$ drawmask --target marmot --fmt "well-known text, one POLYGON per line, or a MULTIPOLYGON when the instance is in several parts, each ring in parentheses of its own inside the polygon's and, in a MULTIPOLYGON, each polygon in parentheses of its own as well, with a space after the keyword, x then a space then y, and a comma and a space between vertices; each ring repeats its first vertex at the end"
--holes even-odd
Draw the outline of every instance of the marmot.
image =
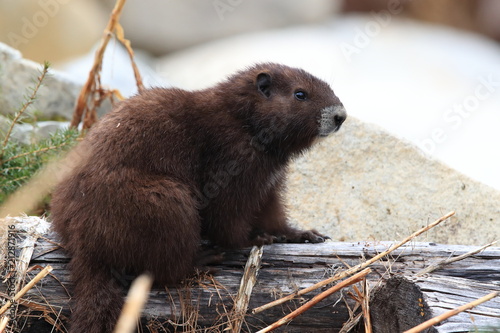
POLYGON ((292 158, 303 152, 321 137, 338 130, 346 117, 345 109, 328 84, 303 70, 265 62, 239 72, 213 87, 198 91, 158 88, 149 89, 120 103, 92 129, 81 144, 87 153, 82 163, 54 190, 50 214, 55 229, 72 258, 70 266, 76 302, 72 316, 71 332, 112 332, 123 303, 123 289, 116 280, 112 271, 150 272, 159 284, 175 284, 193 272, 201 239, 205 238, 222 247, 236 248, 280 242, 323 242, 326 237, 313 230, 301 231, 288 225, 282 196, 287 165, 292 158))

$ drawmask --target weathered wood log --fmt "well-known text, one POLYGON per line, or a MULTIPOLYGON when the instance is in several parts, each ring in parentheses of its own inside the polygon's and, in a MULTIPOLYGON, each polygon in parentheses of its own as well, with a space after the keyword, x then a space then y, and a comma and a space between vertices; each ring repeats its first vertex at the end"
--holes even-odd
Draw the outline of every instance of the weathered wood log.
MULTIPOLYGON (((373 271, 368 277, 368 286, 378 291, 372 293, 370 302, 372 325, 375 332, 391 333, 404 331, 431 317, 485 295, 493 291, 500 291, 500 247, 491 248, 422 276, 415 276, 422 269, 454 256, 460 255, 473 250, 472 246, 442 245, 430 243, 411 243, 396 250, 386 257, 370 266, 373 271)), ((215 268, 217 272, 213 275, 189 280, 183 286, 167 288, 155 286, 150 293, 148 302, 143 311, 143 330, 153 332, 196 331, 222 332, 235 317, 232 311, 234 298, 238 291, 249 249, 225 252, 225 261, 215 268)), ((275 299, 311 285, 330 276, 335 272, 354 266, 387 249, 393 243, 385 242, 366 242, 350 243, 328 242, 321 244, 277 244, 264 247, 260 271, 249 301, 250 309, 260 306, 275 299)), ((71 310, 70 296, 72 288, 67 267, 69 259, 64 251, 57 244, 57 237, 49 232, 37 241, 29 267, 52 265, 53 269, 52 275, 48 276, 26 295, 20 303, 17 315, 18 327, 24 326, 23 332, 49 332, 53 326, 65 333, 71 310)), ((281 332, 339 332, 344 324, 357 314, 356 303, 348 294, 350 289, 332 295, 279 330, 281 332)), ((428 332, 468 332, 477 328, 492 327, 500 328, 500 296, 470 311, 451 318, 428 332)), ((321 291, 320 290, 257 314, 246 313, 241 327, 243 332, 255 332, 281 318, 321 291)), ((39 271, 35 269, 28 273, 27 281, 39 271)), ((363 328, 355 328, 350 332, 361 332, 363 328)))

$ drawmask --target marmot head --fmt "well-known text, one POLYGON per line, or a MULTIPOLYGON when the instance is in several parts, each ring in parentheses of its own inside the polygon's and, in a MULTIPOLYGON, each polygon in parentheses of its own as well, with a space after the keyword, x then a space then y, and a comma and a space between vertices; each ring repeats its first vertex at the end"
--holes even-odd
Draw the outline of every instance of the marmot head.
POLYGON ((268 151, 296 153, 311 146, 317 137, 325 136, 338 130, 346 118, 346 112, 343 105, 327 83, 317 78, 304 70, 273 63, 266 63, 256 65, 231 77, 228 81, 232 83, 237 95, 245 98, 248 107, 240 107, 237 111, 257 143, 265 147, 268 151))

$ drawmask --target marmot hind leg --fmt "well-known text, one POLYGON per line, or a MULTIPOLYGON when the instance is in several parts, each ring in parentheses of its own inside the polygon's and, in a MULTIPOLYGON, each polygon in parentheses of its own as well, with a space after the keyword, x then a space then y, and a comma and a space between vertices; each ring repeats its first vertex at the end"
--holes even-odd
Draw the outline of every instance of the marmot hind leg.
POLYGON ((194 272, 194 268, 200 248, 201 234, 200 219, 195 200, 187 186, 178 182, 168 179, 155 179, 148 181, 141 186, 140 191, 136 190, 134 196, 135 204, 138 208, 133 216, 135 228, 129 230, 131 234, 127 236, 129 251, 133 251, 132 260, 136 273, 148 272, 152 274, 156 282, 160 284, 176 284, 184 278, 194 272))
POLYGON ((96 204, 93 210, 77 211, 68 224, 72 226, 74 234, 68 241, 72 243, 68 248, 72 256, 71 267, 72 279, 75 285, 74 290, 75 305, 71 320, 71 333, 89 332, 102 333, 112 331, 121 310, 125 291, 112 273, 113 269, 139 274, 147 272, 153 276, 156 283, 162 285, 174 285, 193 273, 200 245, 200 223, 196 203, 187 186, 174 181, 158 177, 148 177, 144 175, 140 178, 130 178, 128 184, 134 186, 125 186, 113 196, 107 195, 105 186, 93 199, 96 204))

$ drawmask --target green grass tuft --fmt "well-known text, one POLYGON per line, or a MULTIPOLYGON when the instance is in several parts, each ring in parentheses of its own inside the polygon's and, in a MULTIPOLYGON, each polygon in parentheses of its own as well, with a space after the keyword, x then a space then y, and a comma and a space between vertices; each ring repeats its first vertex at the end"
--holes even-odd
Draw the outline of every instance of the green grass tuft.
POLYGON ((55 133, 49 138, 33 144, 25 145, 10 141, 9 140, 3 150, 3 156, 0 168, 0 204, 4 202, 6 198, 32 177, 47 161, 70 148, 75 144, 79 134, 78 130, 72 129, 63 130, 55 133))
POLYGON ((47 161, 72 147, 77 141, 79 134, 78 130, 74 129, 68 129, 56 132, 47 139, 30 144, 23 144, 13 141, 10 136, 15 125, 33 118, 36 122, 36 116, 29 116, 26 111, 29 106, 33 104, 37 97, 37 93, 45 78, 48 74, 49 67, 49 63, 46 62, 35 81, 33 87, 27 88, 31 93, 25 97, 24 101, 15 114, 12 119, 8 131, 2 136, 0 136, 0 205, 4 202, 8 196, 14 192, 31 178, 47 161))

